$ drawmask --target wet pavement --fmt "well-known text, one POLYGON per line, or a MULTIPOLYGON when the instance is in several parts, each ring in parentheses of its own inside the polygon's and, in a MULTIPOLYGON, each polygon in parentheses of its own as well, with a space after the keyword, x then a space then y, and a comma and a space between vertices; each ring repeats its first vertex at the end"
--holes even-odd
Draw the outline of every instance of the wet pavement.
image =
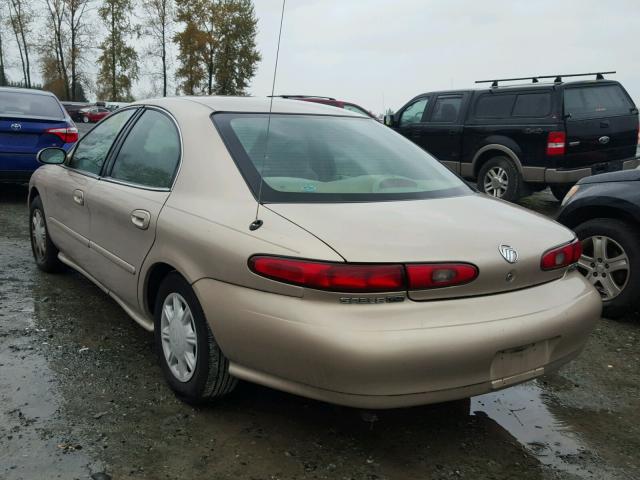
MULTIPOLYGON (((165 385, 153 351, 151 336, 134 323, 116 304, 83 277, 70 271, 57 275, 43 274, 32 263, 27 228, 26 188, 0 186, 0 480, 67 479, 366 479, 640 479, 640 318, 633 316, 618 322, 603 319, 584 352, 576 361, 541 379, 503 391, 449 404, 387 411, 365 411, 326 404, 244 383, 231 396, 210 406, 195 409, 178 401, 165 385)), ((524 200, 524 205, 550 215, 558 206, 547 191, 524 200)))

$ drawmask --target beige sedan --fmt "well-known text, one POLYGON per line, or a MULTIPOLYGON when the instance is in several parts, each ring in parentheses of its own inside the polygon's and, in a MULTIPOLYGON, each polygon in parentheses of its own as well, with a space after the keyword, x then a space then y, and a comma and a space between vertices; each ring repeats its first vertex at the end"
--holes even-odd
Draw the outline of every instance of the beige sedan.
POLYGON ((120 109, 98 124, 69 153, 49 147, 38 154, 43 164, 31 178, 29 195, 31 236, 35 262, 46 272, 59 271, 64 264, 82 273, 116 301, 141 327, 154 332, 163 371, 171 388, 185 401, 198 402, 225 395, 242 379, 320 400, 359 407, 388 408, 459 399, 510 386, 549 373, 579 354, 601 313, 601 297, 574 268, 581 249, 572 231, 522 208, 476 193, 419 147, 372 119, 313 103, 274 99, 271 116, 269 101, 255 98, 187 97, 145 101, 120 109))

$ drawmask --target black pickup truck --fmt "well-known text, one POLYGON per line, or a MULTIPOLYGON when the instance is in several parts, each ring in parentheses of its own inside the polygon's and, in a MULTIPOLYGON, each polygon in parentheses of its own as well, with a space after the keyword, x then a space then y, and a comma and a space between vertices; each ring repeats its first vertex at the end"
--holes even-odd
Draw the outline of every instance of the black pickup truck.
POLYGON ((466 179, 476 181, 480 191, 511 201, 550 186, 554 195, 560 200, 574 183, 583 177, 605 172, 635 168, 640 164, 637 149, 640 142, 638 110, 629 95, 619 82, 604 79, 602 72, 594 75, 597 79, 565 82, 562 75, 552 76, 526 77, 531 83, 500 86, 501 80, 480 81, 493 83, 490 88, 432 92, 418 95, 392 115, 385 116, 385 123, 429 152, 449 168, 466 179), (554 78, 548 84, 539 80, 547 78, 554 78))

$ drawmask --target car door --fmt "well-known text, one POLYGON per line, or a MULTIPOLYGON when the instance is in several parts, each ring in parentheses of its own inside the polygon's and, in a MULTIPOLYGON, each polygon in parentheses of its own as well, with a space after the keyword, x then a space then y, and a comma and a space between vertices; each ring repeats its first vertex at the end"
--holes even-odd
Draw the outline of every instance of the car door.
POLYGON ((164 111, 154 108, 146 108, 125 133, 110 159, 103 178, 99 179, 90 193, 91 211, 91 225, 90 240, 97 279, 103 284, 120 300, 130 307, 137 308, 137 284, 141 266, 155 239, 157 219, 164 204, 169 196, 181 157, 181 145, 179 131, 172 118, 164 111))
POLYGON ((455 173, 460 173, 460 161, 462 149, 463 121, 461 112, 464 98, 464 94, 441 94, 436 98, 427 120, 421 127, 421 146, 455 173))
POLYGON ((402 109, 398 117, 396 130, 404 136, 422 147, 422 136, 424 124, 424 120, 428 111, 429 101, 430 97, 424 96, 415 100, 402 109))
POLYGON ((45 209, 47 216, 47 223, 52 240, 61 252, 85 270, 90 267, 89 241, 91 208, 88 196, 100 175, 110 150, 118 134, 136 110, 130 109, 113 116, 95 128, 81 139, 70 153, 64 165, 51 171, 51 176, 46 185, 47 202, 45 209))

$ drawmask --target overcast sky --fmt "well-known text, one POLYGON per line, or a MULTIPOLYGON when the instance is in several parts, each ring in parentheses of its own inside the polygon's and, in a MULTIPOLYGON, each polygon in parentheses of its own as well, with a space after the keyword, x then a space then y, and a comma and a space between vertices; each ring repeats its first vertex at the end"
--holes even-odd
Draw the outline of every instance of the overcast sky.
MULTIPOLYGON (((431 90, 473 87, 473 81, 486 78, 617 70, 618 74, 612 77, 622 82, 640 105, 640 0, 479 0, 287 0, 275 94, 310 94, 330 96, 355 102, 376 113, 382 113, 384 108, 397 109, 416 94, 431 90)), ((258 96, 270 95, 282 0, 254 0, 259 25, 258 46, 263 58, 249 92, 258 96)), ((153 90, 147 72, 157 62, 147 61, 133 93, 138 97, 149 96, 153 90)), ((12 79, 19 79, 16 47, 5 34, 9 58, 14 57, 10 74, 12 79)), ((97 69, 90 59, 87 69, 97 69)), ((97 27, 94 32, 102 34, 105 30, 97 27)), ((99 54, 96 50, 89 55, 93 59, 99 54)), ((140 47, 144 40, 135 42, 140 47)))
MULTIPOLYGON (((640 105, 640 0, 551 0, 471 1, 439 0, 287 0, 275 93, 326 95, 355 102, 375 112, 383 112, 383 107, 398 108, 415 95, 430 90, 473 87, 474 79, 615 70, 619 73, 613 77, 621 82, 640 105)), ((251 89, 254 95, 270 94, 282 0, 255 0, 256 11, 259 21, 258 43, 263 59, 251 89)))

